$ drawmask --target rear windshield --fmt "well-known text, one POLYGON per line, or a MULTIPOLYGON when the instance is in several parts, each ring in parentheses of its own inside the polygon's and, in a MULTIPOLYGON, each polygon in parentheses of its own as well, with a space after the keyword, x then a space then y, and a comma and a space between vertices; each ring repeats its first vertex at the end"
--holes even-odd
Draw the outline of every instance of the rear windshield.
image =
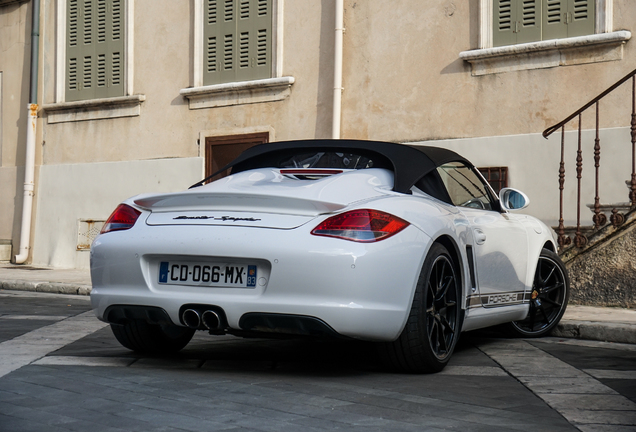
POLYGON ((374 161, 368 157, 352 153, 347 153, 331 152, 312 152, 297 154, 291 157, 282 160, 277 168, 329 168, 352 169, 365 169, 374 167, 374 161))

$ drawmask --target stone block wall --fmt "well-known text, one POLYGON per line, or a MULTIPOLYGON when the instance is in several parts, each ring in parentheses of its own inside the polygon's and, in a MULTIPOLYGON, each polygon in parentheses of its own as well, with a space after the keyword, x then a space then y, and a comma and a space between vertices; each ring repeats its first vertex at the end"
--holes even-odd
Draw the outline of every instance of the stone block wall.
POLYGON ((598 306, 610 306, 636 308, 636 223, 631 222, 628 226, 613 233, 609 238, 575 257, 566 263, 571 282, 570 304, 598 306))

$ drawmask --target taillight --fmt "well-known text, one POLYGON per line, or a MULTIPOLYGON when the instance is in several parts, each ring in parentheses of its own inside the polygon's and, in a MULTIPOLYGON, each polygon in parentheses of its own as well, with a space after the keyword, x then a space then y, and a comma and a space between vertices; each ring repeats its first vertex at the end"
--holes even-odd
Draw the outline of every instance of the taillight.
POLYGON ((133 227, 141 212, 125 204, 120 204, 110 216, 104 225, 100 233, 102 234, 113 231, 129 229, 133 227))
POLYGON ((375 210, 362 209, 347 212, 328 218, 316 227, 311 233, 313 235, 333 237, 359 242, 373 242, 385 239, 399 232, 408 226, 409 223, 400 218, 387 213, 375 210))

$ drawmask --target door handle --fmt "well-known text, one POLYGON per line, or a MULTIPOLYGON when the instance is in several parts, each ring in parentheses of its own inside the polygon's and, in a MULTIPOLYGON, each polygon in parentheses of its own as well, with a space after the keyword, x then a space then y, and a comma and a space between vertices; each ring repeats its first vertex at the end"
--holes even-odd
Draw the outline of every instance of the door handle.
POLYGON ((475 239, 476 243, 480 245, 485 243, 486 239, 486 236, 484 232, 480 229, 475 229, 474 231, 475 239))

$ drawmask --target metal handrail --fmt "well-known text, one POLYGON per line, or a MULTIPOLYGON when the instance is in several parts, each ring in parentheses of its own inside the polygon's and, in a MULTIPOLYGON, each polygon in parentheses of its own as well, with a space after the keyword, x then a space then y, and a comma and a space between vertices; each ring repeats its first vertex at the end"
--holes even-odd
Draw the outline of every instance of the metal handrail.
POLYGON ((576 111, 565 119, 557 124, 550 127, 543 131, 542 136, 547 139, 550 135, 573 119, 610 93, 629 79, 636 75, 636 69, 635 69, 613 85, 600 94, 588 103, 581 108, 576 111))
MULTIPOLYGON (((607 223, 607 218, 601 211, 599 192, 599 173, 601 148, 599 134, 599 101, 628 80, 632 79, 631 133, 632 155, 632 168, 629 198, 631 210, 636 209, 636 69, 628 74, 575 112, 557 124, 546 129, 542 134, 546 139, 557 130, 561 129, 561 159, 559 169, 559 191, 560 196, 559 211, 558 242, 561 247, 569 245, 573 239, 565 235, 565 229, 563 221, 563 194, 565 179, 565 164, 564 159, 565 137, 565 125, 569 122, 578 117, 578 142, 576 162, 577 182, 577 222, 574 243, 579 249, 587 244, 587 239, 581 230, 581 218, 580 214, 581 198, 582 156, 582 112, 595 105, 596 129, 596 134, 594 142, 595 182, 594 215, 593 219, 595 231, 607 223)), ((625 217, 614 207, 610 220, 613 226, 617 227, 624 222, 625 217)))

